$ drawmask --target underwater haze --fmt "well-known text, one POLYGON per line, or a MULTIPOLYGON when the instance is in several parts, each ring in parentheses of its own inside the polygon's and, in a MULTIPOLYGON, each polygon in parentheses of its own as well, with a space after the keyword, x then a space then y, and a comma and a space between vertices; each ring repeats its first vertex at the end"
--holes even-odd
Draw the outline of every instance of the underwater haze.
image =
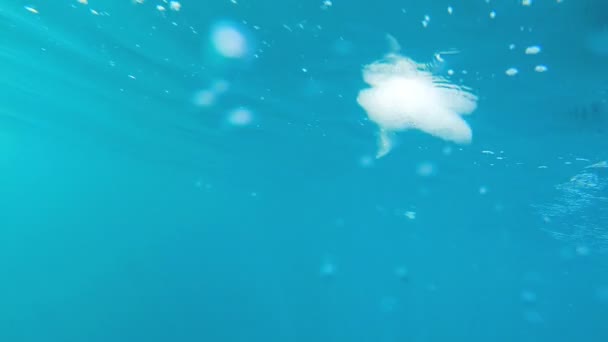
POLYGON ((0 0, 0 342, 302 341, 361 342, 509 341, 608 342, 608 2, 601 0, 379 0, 0 0))

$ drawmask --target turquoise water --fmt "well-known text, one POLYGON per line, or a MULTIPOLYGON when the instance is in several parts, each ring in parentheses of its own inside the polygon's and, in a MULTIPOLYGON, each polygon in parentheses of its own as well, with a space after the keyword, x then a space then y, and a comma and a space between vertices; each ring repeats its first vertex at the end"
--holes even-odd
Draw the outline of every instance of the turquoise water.
POLYGON ((0 10, 0 341, 608 341, 608 171, 606 167, 608 120, 608 8, 602 1, 533 1, 529 7, 517 1, 359 1, 183 0, 179 9, 160 0, 132 1, 4 0, 0 10), (357 101, 358 92, 366 87, 361 69, 395 48, 398 41, 401 54, 422 63, 433 62, 437 52, 448 51, 432 71, 468 87, 478 98, 476 111, 464 118, 473 130, 473 142, 461 146, 418 130, 399 131, 390 154, 376 160, 378 129, 357 101), (240 56, 232 59, 212 38, 219 26, 238 32, 221 42, 240 56), (541 46, 538 55, 523 52, 529 46, 541 46), (513 77, 505 73, 510 67, 519 70, 513 77), (533 71, 539 65, 548 67, 546 72, 533 71))

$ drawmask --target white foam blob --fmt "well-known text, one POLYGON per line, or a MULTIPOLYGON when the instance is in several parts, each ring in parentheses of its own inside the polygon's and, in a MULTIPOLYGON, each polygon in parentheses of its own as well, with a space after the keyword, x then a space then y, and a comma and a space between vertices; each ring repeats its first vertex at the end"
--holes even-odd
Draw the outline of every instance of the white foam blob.
POLYGON ((30 13, 39 14, 39 12, 36 8, 29 6, 24 6, 25 10, 29 11, 30 13))
POLYGON ((194 95, 193 101, 196 106, 203 107, 207 107, 213 105, 216 99, 216 95, 214 92, 207 90, 199 90, 201 91, 197 91, 194 95))
POLYGON ((530 55, 535 55, 541 52, 541 47, 539 46, 530 46, 526 48, 525 53, 525 54, 530 55))
POLYGON ((392 148, 391 133, 399 131, 417 129, 442 139, 461 144, 469 144, 472 139, 472 132, 470 126, 460 116, 472 113, 477 107, 477 97, 466 88, 451 84, 447 79, 432 74, 429 70, 430 66, 418 63, 398 54, 388 54, 386 58, 364 66, 363 71, 363 80, 372 87, 361 90, 357 98, 357 103, 367 112, 369 119, 378 125, 380 130, 378 151, 376 157, 379 158, 387 154, 392 148))
POLYGON ((246 55, 248 48, 245 34, 238 29, 235 25, 227 24, 219 24, 212 29, 211 34, 211 41, 217 52, 223 56, 229 58, 240 58, 246 55))
POLYGON ((250 124, 253 120, 253 114, 249 109, 245 108, 238 108, 231 111, 228 115, 228 121, 231 125, 238 126, 246 126, 250 124))
POLYGON ((333 5, 332 1, 328 0, 324 0, 321 5, 320 8, 324 10, 326 10, 328 9, 333 5))
POLYGON ((180 11, 181 9, 181 3, 177 1, 170 1, 169 4, 170 9, 174 11, 180 11))
POLYGON ((518 74, 518 69, 514 68, 510 68, 506 70, 505 73, 508 76, 514 76, 518 74))
POLYGON ((406 211, 405 213, 404 211, 404 216, 409 219, 412 220, 414 220, 416 217, 416 212, 412 211, 406 211))

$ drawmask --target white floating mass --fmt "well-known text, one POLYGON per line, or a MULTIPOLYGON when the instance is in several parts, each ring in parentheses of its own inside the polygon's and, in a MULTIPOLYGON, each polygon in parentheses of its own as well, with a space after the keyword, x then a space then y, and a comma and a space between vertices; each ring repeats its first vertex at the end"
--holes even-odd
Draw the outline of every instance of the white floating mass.
POLYGON ((177 1, 170 1, 169 6, 172 11, 180 11, 181 9, 181 3, 177 1))
POLYGON ((28 6, 24 6, 25 10, 26 10, 34 14, 39 14, 39 12, 36 8, 28 6))
POLYGON ((217 52, 221 55, 228 58, 240 58, 245 56, 248 51, 247 39, 244 33, 235 25, 228 23, 221 23, 214 26, 211 32, 211 41, 217 52))
POLYGON ((228 117, 228 121, 231 125, 238 126, 246 126, 250 124, 253 120, 253 115, 251 111, 249 109, 245 108, 237 108, 229 113, 228 117))
POLYGON ((525 54, 529 55, 533 55, 537 54, 541 52, 541 47, 539 46, 529 46, 531 47, 527 47, 525 51, 525 54))
POLYGON ((510 68, 505 71, 505 72, 507 76, 516 76, 514 75, 518 74, 518 69, 514 68, 510 68))
POLYGON ((448 141, 463 144, 471 143, 472 137, 472 131, 467 122, 460 116, 472 113, 477 107, 477 97, 466 88, 452 84, 445 78, 433 74, 429 69, 429 65, 417 63, 411 59, 392 52, 383 59, 364 66, 363 71, 363 79, 370 87, 360 91, 356 101, 367 113, 369 119, 378 125, 380 130, 378 151, 375 157, 379 158, 387 154, 392 149, 391 133, 405 130, 416 129, 448 141))

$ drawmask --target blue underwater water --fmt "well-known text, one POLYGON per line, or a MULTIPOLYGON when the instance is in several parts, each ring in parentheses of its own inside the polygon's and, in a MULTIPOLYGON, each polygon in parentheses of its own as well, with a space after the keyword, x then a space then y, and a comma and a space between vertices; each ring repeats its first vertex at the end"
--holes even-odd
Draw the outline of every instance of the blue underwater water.
POLYGON ((260 0, 144 0, 1 0, 0 11, 0 341, 250 341, 587 341, 608 341, 608 7, 603 0, 464 1, 260 0), (470 88, 478 98, 476 111, 464 118, 473 130, 473 142, 461 146, 415 129, 397 133, 392 152, 376 160, 378 128, 357 102, 357 93, 366 87, 361 69, 397 48, 399 53, 421 63, 433 63, 433 72, 470 88), (540 54, 524 53, 527 47, 540 46, 540 54))

